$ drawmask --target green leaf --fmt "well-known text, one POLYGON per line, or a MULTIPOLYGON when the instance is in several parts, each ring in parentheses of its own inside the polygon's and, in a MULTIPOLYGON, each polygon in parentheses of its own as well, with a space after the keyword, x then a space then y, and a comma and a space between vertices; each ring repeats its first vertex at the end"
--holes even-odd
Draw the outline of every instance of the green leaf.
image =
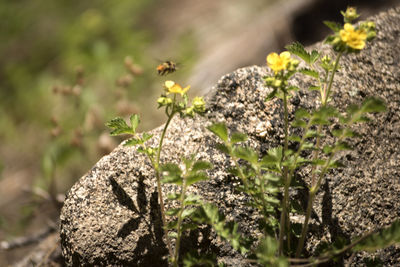
POLYGON ((166 183, 178 185, 182 185, 182 177, 178 175, 168 175, 164 176, 162 180, 160 181, 165 184, 166 183))
POLYGON ((299 69, 299 72, 306 75, 314 78, 317 79, 319 78, 319 73, 316 71, 306 68, 301 68, 303 69, 299 69))
POLYGON ((147 141, 153 137, 153 134, 143 133, 142 135, 142 139, 143 143, 147 141))
POLYGON ((382 99, 376 98, 368 98, 362 103, 361 107, 361 111, 364 112, 381 112, 386 111, 386 107, 385 103, 382 99))
POLYGON ((178 214, 180 210, 180 208, 172 208, 166 211, 166 215, 170 216, 174 216, 178 214))
POLYGON ((235 147, 233 150, 233 155, 239 158, 247 161, 252 164, 257 164, 258 160, 258 155, 252 148, 248 147, 244 147, 238 146, 240 147, 235 147))
POLYGON ((231 138, 231 143, 234 144, 241 142, 243 142, 247 140, 248 138, 246 134, 237 132, 233 132, 235 133, 232 133, 231 138))
POLYGON ((128 140, 124 143, 124 146, 134 146, 139 144, 143 144, 143 141, 140 139, 134 138, 132 138, 128 140))
POLYGON ((334 168, 341 168, 346 167, 343 163, 338 160, 333 160, 335 161, 330 162, 328 167, 333 169, 334 168))
POLYGON ((297 109, 295 113, 295 117, 296 119, 309 118, 311 116, 307 110, 303 108, 298 108, 300 109, 297 109))
POLYGON ((278 241, 273 238, 269 236, 266 236, 260 243, 256 251, 256 256, 258 260, 258 263, 262 264, 263 266, 280 267, 285 267, 289 265, 286 258, 282 257, 278 257, 276 256, 278 248, 278 241))
POLYGON ((223 153, 228 154, 229 156, 230 152, 230 149, 224 144, 218 143, 217 145, 216 143, 216 148, 223 153))
POLYGON ((364 251, 373 252, 379 249, 382 249, 394 244, 400 244, 400 221, 396 220, 388 227, 380 230, 376 233, 372 234, 367 237, 353 248, 353 251, 364 251))
POLYGON ((189 208, 185 209, 182 213, 182 218, 186 218, 191 216, 193 213, 197 211, 197 208, 189 208))
POLYGON ((318 132, 314 130, 308 130, 305 134, 305 138, 311 138, 319 136, 321 134, 318 134, 318 132))
POLYGON ((295 119, 291 124, 292 127, 299 128, 306 128, 307 126, 307 122, 306 122, 302 119, 295 119))
POLYGON ((185 206, 192 205, 196 205, 201 204, 201 200, 200 196, 196 195, 189 194, 191 195, 186 195, 183 203, 185 206))
POLYGON ((295 42, 291 44, 284 47, 289 51, 289 52, 299 57, 309 64, 311 63, 310 58, 310 54, 307 52, 302 44, 298 42, 295 42))
POLYGON ((113 129, 110 133, 110 135, 114 136, 122 134, 129 134, 133 135, 135 134, 135 130, 129 126, 127 124, 123 118, 119 117, 117 117, 106 123, 106 126, 112 129, 113 129))
POLYGON ((178 224, 178 221, 177 220, 173 220, 173 221, 168 222, 166 226, 167 229, 176 229, 178 224))
POLYGON ((333 149, 333 147, 329 145, 325 145, 323 148, 323 152, 328 155, 332 153, 333 149))
POLYGON ((319 51, 313 50, 312 51, 310 57, 310 63, 312 64, 316 62, 320 56, 321 55, 317 52, 319 51))
POLYGON ((161 166, 161 170, 164 172, 168 172, 170 174, 182 175, 182 171, 178 165, 174 163, 166 163, 161 166))
POLYGON ((342 28, 342 25, 336 22, 328 21, 324 21, 323 23, 333 31, 335 32, 339 32, 342 28))
POLYGON ((310 86, 308 89, 308 90, 313 91, 319 91, 320 90, 320 86, 310 86))
POLYGON ((347 142, 341 141, 343 142, 339 142, 335 144, 335 150, 339 151, 342 150, 351 150, 353 149, 351 145, 350 146, 347 142))
POLYGON ((186 179, 186 182, 188 186, 189 186, 197 182, 207 180, 209 178, 206 173, 202 172, 191 173, 186 179))
POLYGON ((205 161, 196 161, 193 165, 192 170, 191 168, 191 172, 197 172, 197 171, 210 169, 214 166, 209 162, 205 161))
POLYGON ((272 92, 269 94, 268 95, 265 99, 265 103, 267 101, 269 101, 276 97, 276 96, 278 92, 277 88, 274 88, 272 92))
POLYGON ((139 116, 136 114, 134 114, 130 116, 131 128, 134 131, 132 132, 136 132, 136 129, 140 122, 139 116))
POLYGON ((288 138, 289 141, 297 142, 301 142, 301 137, 296 135, 290 135, 288 138))
POLYGON ((180 198, 181 196, 181 194, 177 193, 169 193, 167 196, 168 199, 171 200, 176 200, 180 198))
POLYGON ((223 123, 215 123, 208 127, 207 128, 221 139, 225 142, 228 142, 228 131, 226 125, 223 123))

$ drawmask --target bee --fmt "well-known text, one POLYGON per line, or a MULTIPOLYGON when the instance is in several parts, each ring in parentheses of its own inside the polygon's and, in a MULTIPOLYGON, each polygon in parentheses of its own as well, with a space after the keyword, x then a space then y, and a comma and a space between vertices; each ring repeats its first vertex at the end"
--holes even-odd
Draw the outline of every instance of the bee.
POLYGON ((177 69, 177 64, 171 61, 165 61, 157 66, 157 70, 159 75, 164 75, 175 72, 177 69))

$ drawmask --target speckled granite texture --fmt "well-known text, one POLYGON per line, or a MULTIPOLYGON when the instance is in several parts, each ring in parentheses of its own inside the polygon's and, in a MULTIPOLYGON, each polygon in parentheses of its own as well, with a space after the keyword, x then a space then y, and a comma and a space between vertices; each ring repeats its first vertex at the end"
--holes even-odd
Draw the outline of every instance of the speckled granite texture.
MULTIPOLYGON (((400 7, 370 18, 377 23, 378 37, 365 51, 358 54, 344 57, 341 62, 342 67, 336 77, 334 103, 343 109, 351 103, 359 103, 368 96, 379 96, 387 102, 388 109, 386 113, 372 115, 372 122, 357 129, 363 137, 352 142, 356 150, 343 154, 343 160, 347 167, 330 172, 319 194, 310 228, 312 232, 307 240, 310 253, 321 240, 334 240, 339 234, 349 238, 389 224, 400 216, 400 7)), ((109 155, 103 158, 70 189, 61 214, 61 235, 62 251, 68 266, 110 265, 117 266, 166 266, 167 249, 163 243, 154 174, 146 158, 133 148, 120 145, 109 155)), ((246 197, 234 191, 235 179, 224 171, 231 163, 228 158, 213 148, 217 140, 204 128, 212 121, 225 121, 231 130, 243 131, 250 136, 249 143, 262 153, 281 142, 282 136, 282 120, 281 103, 275 100, 270 102, 263 101, 270 89, 264 88, 262 78, 266 73, 266 68, 254 66, 240 69, 223 77, 207 97, 208 111, 204 118, 182 120, 174 119, 167 133, 163 160, 177 161, 180 157, 198 150, 199 158, 210 160, 215 168, 210 173, 211 179, 191 189, 217 204, 227 217, 240 223, 240 230, 245 234, 256 233, 254 222, 258 215, 245 205, 246 197)), ((217 253, 218 258, 232 266, 245 266, 240 256, 228 246, 221 243, 208 228, 201 229, 202 241, 197 242, 189 237, 185 239, 183 247, 198 246, 200 250, 217 253)), ((400 248, 392 246, 375 254, 385 262, 385 266, 400 266, 400 248)), ((291 99, 291 113, 299 107, 312 107, 313 98, 310 92, 301 92, 291 99)), ((360 266, 364 254, 360 253, 351 258, 350 266, 360 266)), ((310 81, 302 77, 295 77, 293 82, 303 88, 310 81)), ((155 135, 153 142, 157 141, 161 128, 152 130, 155 135)), ((320 49, 330 53, 325 45, 315 44, 320 49)), ((299 172, 299 179, 307 183, 307 179, 299 172)), ((171 189, 164 187, 164 193, 171 189)), ((296 196, 303 197, 300 191, 296 196)), ((349 260, 345 258, 341 264, 349 260)))

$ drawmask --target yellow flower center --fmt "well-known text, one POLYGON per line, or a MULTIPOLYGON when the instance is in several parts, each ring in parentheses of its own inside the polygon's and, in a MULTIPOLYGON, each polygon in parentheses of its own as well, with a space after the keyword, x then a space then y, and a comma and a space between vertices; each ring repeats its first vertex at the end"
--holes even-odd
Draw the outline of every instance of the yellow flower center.
POLYGON ((173 81, 166 81, 164 84, 165 87, 167 91, 167 94, 171 93, 176 94, 180 94, 182 97, 190 88, 190 86, 183 88, 178 84, 173 81))
POLYGON ((290 62, 291 61, 290 54, 288 51, 284 51, 286 52, 282 52, 279 56, 277 53, 271 53, 267 56, 266 61, 267 61, 267 65, 276 73, 283 70, 287 69, 290 62))
POLYGON ((354 28, 351 24, 347 23, 346 22, 343 29, 339 32, 341 40, 348 46, 354 49, 360 50, 364 48, 366 43, 365 42, 367 36, 366 32, 362 29, 354 30, 354 28))

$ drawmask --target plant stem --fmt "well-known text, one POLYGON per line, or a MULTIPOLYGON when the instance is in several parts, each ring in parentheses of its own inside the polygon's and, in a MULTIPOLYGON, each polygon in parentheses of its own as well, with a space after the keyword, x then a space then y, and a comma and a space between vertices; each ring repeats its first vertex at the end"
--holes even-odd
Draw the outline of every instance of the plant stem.
MULTIPOLYGON (((280 220, 279 243, 279 255, 282 255, 283 249, 283 244, 284 236, 288 234, 286 230, 285 232, 287 216, 287 209, 289 198, 289 190, 290 182, 288 178, 288 170, 287 166, 283 166, 283 179, 285 183, 284 188, 284 197, 282 205, 282 211, 280 220)), ((286 159, 285 154, 288 149, 288 117, 287 96, 287 92, 284 90, 282 90, 284 94, 283 103, 284 101, 284 146, 282 158, 283 163, 286 159)), ((289 237, 288 235, 288 244, 290 244, 289 237)))
POLYGON ((322 96, 322 101, 321 101, 323 106, 326 106, 327 102, 328 102, 329 96, 333 82, 334 77, 338 67, 340 59, 343 53, 344 52, 339 52, 339 53, 336 59, 334 67, 332 71, 331 77, 330 78, 329 83, 326 90, 325 90, 323 98, 322 96))
POLYGON ((160 158, 163 142, 165 135, 167 129, 174 115, 174 111, 173 110, 170 116, 169 116, 167 121, 164 127, 159 143, 156 160, 155 165, 156 176, 158 193, 159 197, 161 215, 163 224, 164 234, 169 252, 169 253, 172 258, 173 254, 173 253, 169 237, 168 236, 168 231, 166 227, 165 208, 164 204, 162 191, 161 184, 160 163, 160 158))
POLYGON ((182 222, 182 214, 184 210, 184 203, 187 185, 186 180, 186 176, 183 177, 183 182, 181 194, 181 200, 180 198, 181 205, 180 210, 178 214, 177 233, 177 238, 175 248, 175 254, 173 264, 174 267, 178 267, 179 257, 180 244, 182 232, 181 226, 182 222))

